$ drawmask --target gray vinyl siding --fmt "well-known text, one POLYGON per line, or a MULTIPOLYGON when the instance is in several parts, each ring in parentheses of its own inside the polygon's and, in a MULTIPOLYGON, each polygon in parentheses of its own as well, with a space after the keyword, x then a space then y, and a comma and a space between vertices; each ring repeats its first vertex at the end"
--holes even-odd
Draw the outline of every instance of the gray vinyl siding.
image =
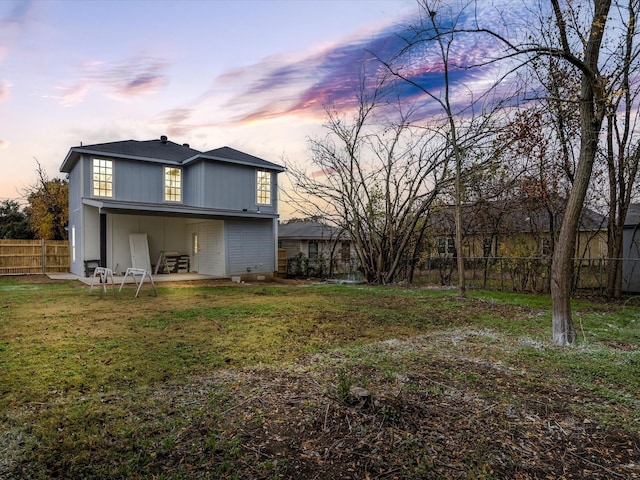
POLYGON ((226 238, 228 270, 229 275, 238 275, 250 273, 271 273, 275 271, 275 235, 273 229, 273 221, 269 219, 264 220, 246 221, 227 220, 225 227, 226 233, 226 238))
POLYGON ((82 190, 83 186, 82 177, 82 164, 80 164, 69 173, 69 222, 68 226, 69 230, 70 252, 70 271, 79 276, 84 276, 84 252, 81 233, 84 227, 82 211, 82 190), (75 263, 74 260, 74 253, 73 248, 75 248, 75 263), (70 244, 75 242, 75 245, 70 244))
MULTIPOLYGON (((256 201, 256 168, 213 162, 198 162, 181 167, 182 171, 182 205, 224 210, 232 210, 252 212, 259 210, 256 201)), ((113 159, 113 200, 146 203, 164 203, 164 168, 166 164, 125 160, 121 159, 113 159)), ((92 159, 99 157, 85 156, 82 163, 85 173, 83 183, 84 197, 93 197, 92 186, 92 159)), ((266 214, 275 214, 277 210, 277 172, 272 172, 271 192, 272 200, 271 205, 260 205, 260 212, 266 214)), ((71 173, 78 171, 77 166, 71 173)))
POLYGON ((115 160, 113 169, 114 183, 114 198, 125 201, 159 203, 163 203, 163 171, 164 165, 153 164, 142 162, 133 162, 121 161, 115 160))
MULTIPOLYGON (((158 164, 117 159, 112 159, 113 165, 113 200, 149 203, 163 203, 164 165, 158 164)), ((85 156, 82 163, 85 172, 83 186, 84 190, 83 197, 94 197, 92 187, 92 158, 99 158, 110 159, 107 157, 85 156)), ((79 169, 75 168, 72 173, 79 169)))
POLYGON ((145 202, 162 203, 164 200, 163 196, 164 184, 163 165, 155 165, 150 163, 136 162, 116 161, 114 165, 114 185, 115 199, 135 202, 145 202))
POLYGON ((623 256, 625 259, 622 265, 622 287, 623 291, 631 293, 640 293, 640 260, 636 260, 640 257, 640 249, 638 246, 638 240, 640 236, 640 232, 636 227, 632 228, 626 227, 623 232, 623 256))
POLYGON ((204 199, 205 185, 204 164, 202 161, 183 168, 183 178, 184 182, 183 201, 185 205, 201 207, 205 207, 204 199))
POLYGON ((255 169, 224 164, 219 164, 205 163, 205 176, 206 188, 204 192, 204 201, 205 205, 223 209, 246 209, 249 211, 255 210, 255 169))
MULTIPOLYGON (((190 165, 187 169, 197 171, 195 176, 190 170, 186 177, 191 180, 195 177, 201 180, 203 185, 196 187, 199 203, 193 203, 197 206, 226 210, 235 210, 251 212, 256 212, 258 208, 256 201, 256 168, 222 163, 206 162, 200 162, 195 165, 190 165)), ((276 172, 273 172, 271 189, 272 197, 272 202, 270 206, 260 205, 260 211, 266 214, 272 214, 277 212, 277 191, 276 172)))

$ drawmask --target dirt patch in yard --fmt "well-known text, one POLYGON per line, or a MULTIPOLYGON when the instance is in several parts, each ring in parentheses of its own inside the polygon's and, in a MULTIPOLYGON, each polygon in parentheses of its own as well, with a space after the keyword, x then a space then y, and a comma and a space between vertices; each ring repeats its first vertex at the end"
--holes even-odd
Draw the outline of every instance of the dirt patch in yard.
POLYGON ((527 479, 640 478, 640 439, 636 431, 623 431, 580 415, 581 406, 597 401, 591 394, 561 383, 550 389, 549 379, 536 379, 491 362, 477 362, 453 356, 446 358, 431 356, 431 345, 444 339, 425 337, 417 340, 384 342, 378 346, 387 355, 414 358, 396 372, 384 371, 375 366, 355 365, 340 353, 309 357, 286 371, 270 368, 228 371, 176 389, 166 389, 155 393, 165 411, 184 412, 184 405, 198 405, 203 409, 173 437, 180 439, 161 451, 150 470, 154 473, 177 471, 192 478, 252 478, 321 479, 465 479, 472 478, 527 479), (223 410, 209 416, 205 407, 216 391, 231 393, 223 410))

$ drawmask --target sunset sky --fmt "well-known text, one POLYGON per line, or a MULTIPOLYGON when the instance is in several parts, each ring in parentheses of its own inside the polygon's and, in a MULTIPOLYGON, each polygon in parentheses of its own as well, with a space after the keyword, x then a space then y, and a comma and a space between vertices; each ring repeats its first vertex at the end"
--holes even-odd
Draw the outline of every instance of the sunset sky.
MULTIPOLYGON (((71 146, 129 139, 148 140, 167 135, 170 140, 204 151, 226 145, 277 163, 284 157, 305 162, 306 137, 318 133, 326 105, 346 105, 353 100, 359 65, 368 50, 391 54, 397 47, 397 33, 416 16, 417 6, 415 0, 180 0, 149 1, 0 0, 0 199, 23 200, 22 190, 35 181, 36 158, 51 178, 59 175, 58 168, 71 146)), ((468 62, 487 54, 480 44, 467 45, 468 62)), ((428 54, 420 60, 428 62, 428 54)))

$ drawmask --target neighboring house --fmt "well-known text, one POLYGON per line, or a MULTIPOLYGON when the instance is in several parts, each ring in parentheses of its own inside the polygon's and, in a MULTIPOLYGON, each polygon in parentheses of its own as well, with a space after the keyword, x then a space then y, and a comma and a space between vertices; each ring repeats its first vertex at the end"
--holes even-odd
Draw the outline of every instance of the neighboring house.
POLYGON ((630 204, 625 220, 623 235, 622 290, 631 293, 640 293, 640 204, 630 204))
POLYGON ((60 168, 69 178, 69 233, 71 256, 71 272, 80 276, 85 275, 85 261, 99 260, 99 264, 113 269, 114 273, 122 272, 132 265, 129 235, 144 232, 147 236, 150 261, 154 265, 163 251, 188 259, 188 270, 218 277, 252 274, 271 275, 276 269, 277 247, 276 243, 278 211, 277 198, 277 174, 284 171, 283 167, 228 147, 203 152, 169 141, 165 135, 158 140, 142 141, 130 140, 74 147, 70 149, 60 168))
MULTIPOLYGON (((561 214, 556 215, 551 223, 548 211, 540 209, 536 212, 531 212, 514 207, 509 209, 503 205, 494 205, 488 203, 480 207, 466 205, 463 209, 463 252, 465 257, 548 257, 551 252, 551 237, 550 226, 552 223, 559 232, 561 222, 561 214)), ((576 257, 588 260, 605 258, 607 253, 607 225, 605 217, 589 209, 584 208, 580 219, 576 250, 576 257)), ((453 256, 455 252, 455 225, 453 219, 453 207, 443 207, 430 216, 432 244, 431 256, 453 256)))
POLYGON ((278 236, 278 247, 286 250, 286 256, 288 260, 288 274, 292 274, 325 276, 330 273, 348 273, 353 266, 356 258, 355 250, 348 234, 335 227, 314 221, 291 221, 279 225, 278 236), (301 259, 305 260, 304 266, 293 262, 301 259))

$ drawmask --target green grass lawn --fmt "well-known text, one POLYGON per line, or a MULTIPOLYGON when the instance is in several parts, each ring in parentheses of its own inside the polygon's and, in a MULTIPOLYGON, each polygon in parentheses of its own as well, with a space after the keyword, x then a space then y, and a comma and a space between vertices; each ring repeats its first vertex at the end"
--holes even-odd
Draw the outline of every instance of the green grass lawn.
POLYGON ((233 285, 224 283, 160 286, 157 298, 145 289, 137 299, 130 288, 117 295, 94 293, 78 282, 39 283, 29 278, 0 277, 0 478, 305 478, 312 473, 320 478, 518 478, 542 478, 565 472, 566 478, 578 478, 588 472, 595 478, 640 475, 638 441, 640 422, 640 307, 579 300, 574 307, 579 344, 566 348, 550 346, 550 301, 548 297, 473 291, 466 300, 457 297, 455 291, 440 289, 272 283, 233 285), (560 460, 526 450, 548 448, 549 442, 569 452, 560 460), (354 384, 367 389, 374 400, 359 403, 348 393, 354 384), (593 451, 584 446, 593 441, 593 451))

